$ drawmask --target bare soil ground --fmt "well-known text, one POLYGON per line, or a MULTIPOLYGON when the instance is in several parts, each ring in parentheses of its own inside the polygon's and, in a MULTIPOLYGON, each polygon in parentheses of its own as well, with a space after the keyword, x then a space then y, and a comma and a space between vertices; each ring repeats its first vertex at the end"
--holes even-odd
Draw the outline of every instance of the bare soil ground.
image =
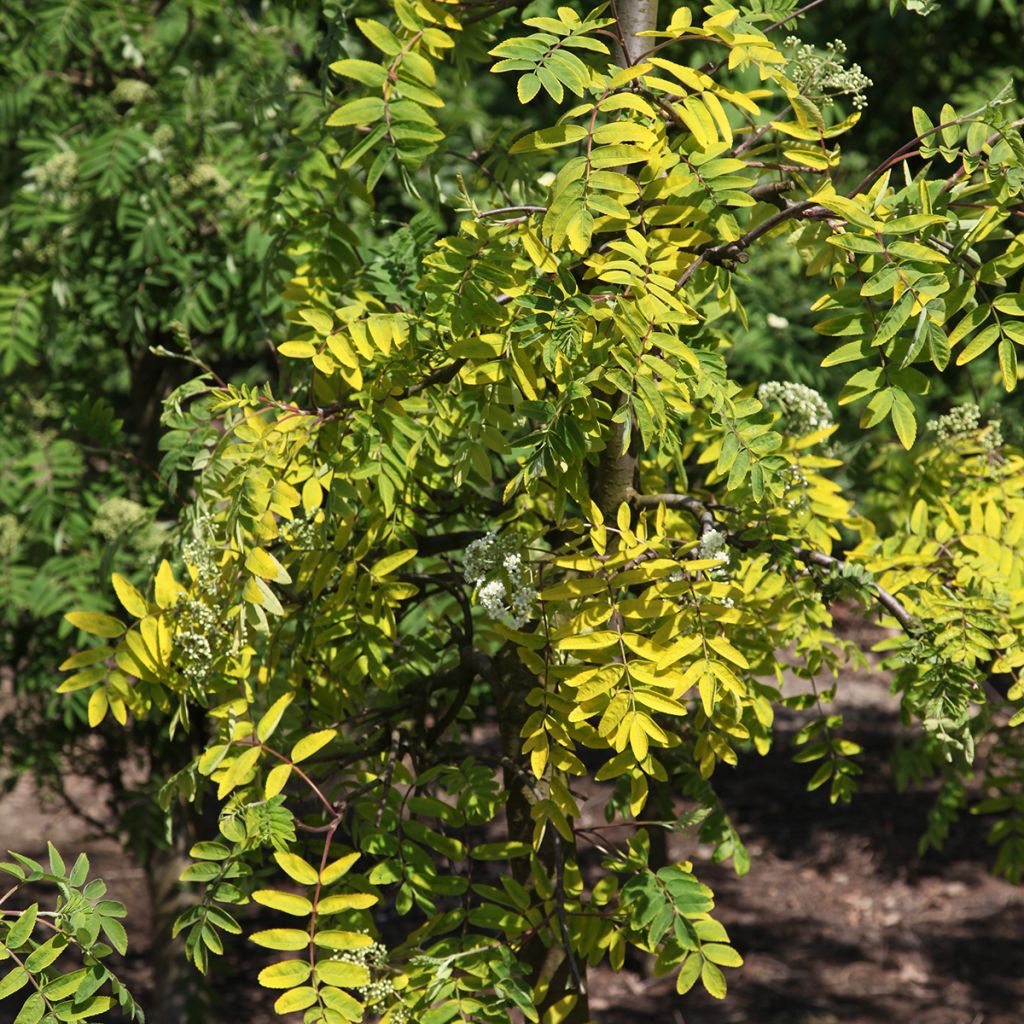
MULTIPOLYGON (((917 842, 930 801, 928 791, 897 794, 887 762, 899 735, 898 716, 880 675, 850 673, 842 679, 836 704, 846 717, 845 733, 865 746, 860 792, 851 806, 830 807, 824 792, 804 793, 808 767, 794 764, 786 740, 806 719, 798 713, 780 715, 778 744, 768 757, 746 757, 736 769, 720 769, 715 782, 751 850, 753 865, 747 877, 737 878, 727 866, 712 865, 708 851, 681 837, 671 846, 672 857, 694 859, 698 874, 716 891, 717 911, 746 960, 744 968, 729 972, 730 994, 723 1004, 696 992, 681 999, 675 995, 672 978, 647 978, 639 971, 595 971, 591 981, 593 1017, 597 1024, 1021 1024, 1024 1020, 1024 890, 989 876, 990 852, 984 842, 984 823, 965 817, 940 854, 917 855, 917 842)), ((115 897, 128 903, 131 950, 124 972, 145 1007, 153 978, 147 949, 148 913, 143 876, 132 856, 110 841, 91 838, 86 826, 65 809, 45 806, 25 779, 0 804, 0 848, 38 855, 50 837, 68 856, 83 848, 115 897)), ((210 995, 207 1024, 262 1023, 272 1021, 271 994, 251 989, 240 953, 223 967, 210 995)), ((17 1008, 0 1002, 0 1022, 9 1022, 17 1008)), ((80 780, 83 801, 90 799, 88 780, 80 780)))

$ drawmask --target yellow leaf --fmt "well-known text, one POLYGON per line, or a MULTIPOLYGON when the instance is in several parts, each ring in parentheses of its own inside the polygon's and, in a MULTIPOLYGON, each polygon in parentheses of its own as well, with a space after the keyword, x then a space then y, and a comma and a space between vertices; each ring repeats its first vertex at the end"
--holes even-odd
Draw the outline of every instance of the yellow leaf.
POLYGON ((256 576, 280 583, 291 583, 291 577, 282 565, 273 555, 261 548, 257 547, 249 551, 245 560, 245 567, 256 576))
POLYGON ((629 741, 632 752, 637 761, 642 761, 647 757, 648 749, 648 738, 643 726, 642 720, 640 715, 633 715, 629 730, 629 741))
POLYGON ((535 778, 540 779, 543 774, 548 762, 549 748, 546 742, 535 747, 531 752, 531 768, 535 778))
POLYGON ((719 636, 708 639, 708 642, 711 647, 725 658, 741 668, 746 669, 750 667, 748 662, 744 655, 731 645, 731 643, 723 636, 719 636))
POLYGON ((161 609, 168 609, 174 605, 179 595, 184 589, 174 578, 169 562, 165 558, 161 563, 156 576, 155 585, 155 594, 156 602, 161 609))
POLYGON ((303 986, 287 992, 276 1000, 274 1007, 275 1011, 279 1014, 289 1013, 305 1009, 313 1005, 317 1000, 316 990, 310 986, 303 986))
POLYGON ((367 909, 379 903, 378 897, 368 893, 351 893, 330 896, 320 900, 317 907, 318 914, 325 915, 351 910, 358 910, 367 909))
POLYGON ((92 685, 104 678, 108 672, 107 666, 96 666, 73 675, 64 680, 57 688, 57 692, 63 693, 74 692, 92 685))
POLYGON ((327 985, 339 986, 362 987, 368 985, 370 978, 369 971, 364 966, 349 962, 332 960, 320 960, 316 966, 316 976, 319 981, 327 985))
POLYGON ((308 932, 296 929, 279 928, 256 932, 250 935, 250 940, 256 944, 265 948, 284 951, 292 951, 306 948, 309 943, 309 936, 308 932))
POLYGON ((251 773, 262 752, 260 746, 251 746, 237 757, 220 780, 218 790, 218 799, 222 799, 226 796, 235 788, 247 780, 251 773))
POLYGON ((679 716, 687 714, 685 706, 674 700, 659 694, 634 688, 633 695, 635 700, 653 710, 679 716))
POLYGON ((614 631, 597 631, 581 636, 570 636, 557 641, 555 646, 561 650, 601 650, 619 644, 619 634, 614 631))
POLYGON ((345 875, 359 858, 360 854, 357 851, 340 857, 331 864, 325 867, 320 874, 320 880, 324 886, 330 885, 345 875))
POLYGON ((308 916, 312 913, 313 905, 309 899, 300 895, 274 890, 258 890, 252 893, 253 900, 260 904, 293 916, 304 917, 308 916))
POLYGON ((374 943, 372 937, 364 933, 339 930, 327 930, 314 934, 314 943, 325 948, 336 950, 347 950, 367 948, 374 943))
POLYGON ((122 726, 126 724, 127 718, 127 708, 123 701, 119 698, 112 695, 108 695, 108 701, 110 710, 115 720, 122 726))
POLYGON ((307 341, 295 340, 290 340, 283 343, 277 347, 278 354, 290 358, 312 358, 316 355, 317 351, 314 345, 307 341))
POLYGON ((113 586, 121 603, 128 613, 138 618, 145 617, 148 612, 148 605, 141 593, 126 579, 118 573, 114 573, 112 577, 113 586))
POLYGON ((113 652, 113 648, 107 645, 83 650, 65 659, 59 666, 59 670, 66 671, 92 665, 104 660, 113 652))
POLYGON ((299 316, 319 334, 326 335, 332 330, 334 325, 332 317, 328 313, 313 309, 305 309, 299 311, 299 316))
POLYGON ((544 1015, 543 1024, 558 1024, 567 1019, 577 1002, 579 997, 575 994, 570 994, 560 999, 550 1007, 544 1015))
POLYGON ((370 569, 371 575, 378 579, 383 578, 417 555, 416 549, 406 549, 384 557, 370 569))
POLYGON ((102 722, 106 715, 109 706, 107 695, 104 689, 98 688, 91 694, 88 704, 88 720, 90 727, 96 727, 102 722))
POLYGON ((292 959, 270 965, 259 972, 258 981, 261 986, 269 988, 284 989, 290 989, 305 982, 309 978, 312 968, 308 961, 292 959))
POLYGON ((124 624, 112 616, 98 612, 75 611, 65 614, 66 620, 79 629, 87 633, 103 637, 119 637, 125 632, 126 628, 124 624))
POLYGON ((302 858, 295 854, 279 851, 274 854, 275 860, 284 872, 295 881, 304 885, 314 885, 318 880, 318 873, 315 868, 302 858))
POLYGON ((304 737, 297 742, 291 750, 290 759, 293 763, 298 763, 310 757, 329 743, 337 734, 337 729, 325 729, 304 737))
POLYGON ((288 764, 280 764, 273 768, 268 774, 264 788, 264 798, 268 800, 277 795, 282 791, 287 782, 292 770, 292 766, 288 764))
POLYGON ((316 509, 320 507, 323 501, 323 488, 315 477, 311 476, 303 483, 302 494, 302 502, 304 511, 307 516, 311 515, 316 509))
POLYGON ((266 742, 277 728, 286 710, 293 700, 294 695, 289 693, 284 695, 274 702, 262 717, 257 725, 256 731, 258 739, 262 742, 266 742))

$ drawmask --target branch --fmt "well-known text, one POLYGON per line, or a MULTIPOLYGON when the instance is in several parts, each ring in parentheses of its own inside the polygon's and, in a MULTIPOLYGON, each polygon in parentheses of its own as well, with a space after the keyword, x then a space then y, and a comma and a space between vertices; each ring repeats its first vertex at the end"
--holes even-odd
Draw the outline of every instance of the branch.
MULTIPOLYGON (((630 499, 637 507, 654 507, 660 504, 686 510, 697 518, 703 529, 715 528, 717 524, 711 509, 700 500, 684 494, 670 493, 643 495, 633 492, 630 499)), ((877 602, 898 621, 906 632, 913 633, 920 627, 920 623, 901 603, 895 596, 872 580, 871 586, 875 592, 877 602)), ((792 548, 794 556, 806 562, 827 568, 844 569, 850 564, 829 554, 801 547, 792 548)), ((749 545, 730 535, 729 541, 732 546, 741 548, 749 545)))
POLYGON ((697 260, 687 268, 677 281, 677 287, 682 287, 702 263, 710 263, 730 269, 737 263, 746 263, 749 257, 746 250, 758 239, 785 221, 798 217, 809 219, 831 215, 829 210, 808 200, 795 203, 789 203, 734 241, 707 245, 701 248, 697 260))
MULTIPOLYGON (((878 603, 896 619, 904 630, 909 633, 917 632, 921 624, 901 603, 896 597, 873 581, 870 584, 875 592, 878 603)), ((804 561, 827 568, 845 569, 849 563, 824 553, 799 547, 793 549, 794 555, 804 561)))
POLYGON ((532 205, 525 205, 517 206, 513 205, 480 211, 477 215, 480 218, 519 213, 546 213, 548 208, 544 206, 532 205))
MULTIPOLYGON (((437 369, 418 382, 403 388, 396 394, 384 396, 400 401, 418 394, 435 384, 449 382, 455 378, 467 362, 467 358, 461 357, 451 363, 437 369)), ((317 408, 317 412, 322 418, 340 412, 360 408, 360 403, 352 400, 345 400, 317 408)))
POLYGON ((433 724, 425 735, 424 744, 428 749, 434 746, 442 737, 449 726, 454 722, 465 703, 474 679, 479 676, 486 677, 492 672, 491 658, 465 644, 460 650, 460 663, 450 674, 446 674, 447 678, 458 684, 458 689, 447 709, 433 724))
POLYGON ((676 493, 667 493, 643 495, 630 488, 627 499, 638 508, 653 507, 663 504, 667 507, 681 508, 689 512, 697 518, 703 530, 715 528, 716 521, 708 506, 699 500, 690 496, 676 493))

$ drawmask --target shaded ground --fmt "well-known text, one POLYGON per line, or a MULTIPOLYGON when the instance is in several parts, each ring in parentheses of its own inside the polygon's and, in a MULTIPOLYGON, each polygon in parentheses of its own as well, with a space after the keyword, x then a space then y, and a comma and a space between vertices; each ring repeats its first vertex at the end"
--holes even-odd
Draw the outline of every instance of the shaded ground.
MULTIPOLYGON (((931 798, 925 791, 896 794, 888 767, 899 724, 882 678, 852 673, 843 679, 837 704, 847 718, 845 733, 865 746, 859 796, 850 807, 830 807, 824 792, 803 793, 812 768, 793 764, 785 741, 806 719, 797 713, 779 716, 779 743, 767 758, 747 758, 735 769, 720 769, 715 783, 750 849, 754 864, 745 879, 709 862, 709 851, 679 838, 671 856, 694 858, 697 872, 716 892, 717 912, 746 961, 744 969, 729 972, 730 994, 723 1004, 695 992, 680 1000, 670 979, 646 979, 640 973, 597 971, 591 979, 596 1024, 1019 1024, 1024 1020, 1024 890, 988 876, 990 856, 979 821, 965 818, 940 855, 917 856, 917 842, 931 798)), ((148 917, 143 876, 136 864, 109 840, 90 840, 86 828, 66 810, 42 808, 31 786, 24 782, 0 803, 0 847, 37 855, 50 837, 69 855, 83 848, 115 897, 128 903, 132 954, 124 972, 145 1007, 152 980, 146 949, 148 917)), ((272 994, 253 989, 241 964, 227 962, 217 980, 206 1017, 210 1024, 269 1023, 272 994)), ((14 1011, 0 1003, 0 1022, 9 1022, 14 1011)))

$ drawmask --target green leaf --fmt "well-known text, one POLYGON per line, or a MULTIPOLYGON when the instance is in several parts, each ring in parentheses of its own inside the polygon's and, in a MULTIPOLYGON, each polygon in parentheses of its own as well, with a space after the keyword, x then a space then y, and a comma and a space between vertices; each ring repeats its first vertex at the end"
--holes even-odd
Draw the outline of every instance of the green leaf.
POLYGON ((4 944, 8 949, 17 950, 22 947, 31 935, 35 925, 38 909, 38 904, 33 904, 22 912, 12 925, 4 940, 4 944))
POLYGON ((1014 294, 1004 294, 993 300, 992 307, 1001 312, 1014 316, 1024 317, 1024 293, 1018 293, 1014 294))
POLYGON ((893 402, 891 410, 892 421, 902 444, 907 449, 911 448, 916 438, 917 428, 914 407, 908 396, 902 391, 893 388, 893 402))
POLYGON ((944 103, 940 112, 940 124, 946 124, 947 126, 941 129, 941 137, 944 145, 948 147, 952 147, 956 145, 960 132, 959 125, 950 125, 949 122, 953 122, 957 120, 957 115, 955 109, 948 103, 944 103))
POLYGON ((909 319, 914 303, 914 296, 910 291, 906 291, 897 301, 884 316, 872 341, 872 346, 877 347, 884 344, 897 334, 909 319))
POLYGON ((327 127, 360 126, 367 126, 381 119, 384 115, 386 106, 382 97, 360 97, 347 102, 333 112, 326 121, 327 127))
POLYGON ((914 106, 912 109, 912 118, 915 130, 919 136, 927 136, 932 130, 934 126, 927 114, 922 108, 914 106))
POLYGON ((536 74, 533 73, 521 76, 517 83, 517 95, 521 104, 525 105, 534 99, 540 90, 541 84, 539 77, 536 74))
POLYGON ((370 61, 354 59, 342 59, 329 64, 329 69, 340 75, 354 79, 371 88, 381 88, 387 80, 387 70, 382 66, 370 61))
POLYGON ((956 361, 957 366, 963 365, 978 357, 995 343, 1000 335, 1000 329, 997 324, 993 324, 983 330, 970 341, 960 352, 956 361))
POLYGON ((396 552, 381 559, 372 566, 370 572, 376 579, 383 579, 395 571, 404 564, 416 556, 417 551, 414 547, 396 552))
MULTIPOLYGON (((26 1000, 18 1014, 15 1018, 13 1024, 37 1024, 42 1018, 46 1010, 46 1003, 42 994, 34 991, 26 1000)), ((76 975, 67 975, 58 980, 63 981, 67 978, 74 978, 76 975)))
POLYGON ((110 943, 122 956, 126 954, 127 950, 127 937, 126 932, 122 924, 118 921, 111 918, 104 918, 101 925, 102 930, 110 943))
POLYGON ((227 859, 230 855, 230 849, 222 843, 215 841, 202 841, 193 845, 189 852, 190 856, 198 860, 221 861, 227 859))
POLYGON ((29 980, 29 975, 25 968, 19 965, 14 967, 3 976, 0 980, 0 1001, 21 989, 29 980))
POLYGON ((38 947, 26 957, 24 964, 26 970, 33 974, 37 974, 57 960, 67 947, 67 940, 61 935, 55 935, 38 947))
POLYGON ((722 971, 713 963, 705 961, 701 968, 700 974, 702 985, 711 996, 718 999, 724 999, 727 991, 727 985, 722 971))
POLYGON ((355 18, 356 25, 369 41, 386 55, 390 57, 398 56, 402 47, 400 42, 389 29, 379 22, 371 19, 355 18))
POLYGON ((1017 381, 1017 357, 1013 344, 1009 340, 1004 338, 1000 342, 997 350, 1004 388, 1008 393, 1015 389, 1017 381))
POLYGON ((702 960, 698 954, 692 954, 684 960, 676 980, 676 991, 680 994, 684 994, 692 989, 697 980, 701 976, 702 960))

